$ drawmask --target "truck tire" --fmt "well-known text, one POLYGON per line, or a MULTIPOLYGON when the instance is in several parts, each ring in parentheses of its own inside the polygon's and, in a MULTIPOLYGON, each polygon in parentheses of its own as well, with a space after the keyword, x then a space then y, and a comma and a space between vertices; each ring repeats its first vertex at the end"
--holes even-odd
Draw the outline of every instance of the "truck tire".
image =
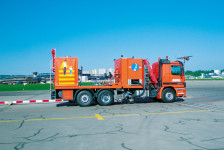
POLYGON ((90 106, 93 102, 93 98, 92 94, 88 91, 84 90, 84 91, 79 92, 77 96, 77 102, 81 107, 85 107, 90 106))
POLYGON ((113 92, 111 92, 107 90, 104 90, 100 92, 99 93, 97 97, 97 100, 98 104, 102 106, 106 106, 111 105, 114 101, 114 97, 112 93, 113 92))
POLYGON ((167 88, 163 90, 162 95, 162 101, 166 103, 171 103, 175 101, 176 99, 176 94, 174 90, 170 88, 167 88))

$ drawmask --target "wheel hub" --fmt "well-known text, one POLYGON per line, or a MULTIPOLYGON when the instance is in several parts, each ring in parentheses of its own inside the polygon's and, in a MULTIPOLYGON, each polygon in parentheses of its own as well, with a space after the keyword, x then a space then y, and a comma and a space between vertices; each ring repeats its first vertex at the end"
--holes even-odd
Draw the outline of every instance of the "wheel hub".
POLYGON ((89 96, 87 95, 83 95, 81 96, 81 100, 83 103, 87 103, 89 100, 89 96))
POLYGON ((108 94, 104 94, 103 96, 102 94, 102 101, 105 102, 105 103, 110 101, 110 96, 108 94))
POLYGON ((175 97, 174 96, 171 92, 167 92, 169 93, 165 93, 167 94, 165 95, 167 100, 171 100, 175 97))

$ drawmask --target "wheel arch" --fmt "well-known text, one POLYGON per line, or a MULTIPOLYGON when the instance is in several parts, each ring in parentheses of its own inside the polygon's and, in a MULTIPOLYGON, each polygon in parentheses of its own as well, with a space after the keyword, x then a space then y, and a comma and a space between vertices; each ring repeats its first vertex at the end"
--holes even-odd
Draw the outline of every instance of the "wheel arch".
POLYGON ((175 102, 177 95, 176 97, 176 92, 174 88, 172 87, 166 87, 168 88, 164 88, 162 92, 162 99, 161 100, 166 103, 170 103, 175 102))
POLYGON ((99 90, 96 94, 96 98, 99 105, 104 106, 108 106, 112 104, 113 104, 114 100, 114 92, 112 90, 108 89, 103 89, 99 90))
POLYGON ((165 89, 169 89, 168 88, 173 90, 174 91, 176 96, 177 96, 177 92, 175 88, 171 86, 166 86, 168 87, 163 87, 159 90, 158 94, 157 99, 162 99, 162 93, 165 89))
POLYGON ((78 94, 82 91, 89 91, 92 95, 94 99, 94 90, 90 89, 78 89, 80 90, 76 90, 74 93, 74 100, 76 100, 78 94))
POLYGON ((166 87, 164 87, 162 91, 168 88, 173 90, 175 93, 176 95, 177 92, 174 87, 170 86, 166 87))
POLYGON ((110 91, 114 96, 114 91, 111 89, 100 89, 96 91, 94 95, 95 99, 97 97, 100 92, 105 90, 108 91, 110 91))

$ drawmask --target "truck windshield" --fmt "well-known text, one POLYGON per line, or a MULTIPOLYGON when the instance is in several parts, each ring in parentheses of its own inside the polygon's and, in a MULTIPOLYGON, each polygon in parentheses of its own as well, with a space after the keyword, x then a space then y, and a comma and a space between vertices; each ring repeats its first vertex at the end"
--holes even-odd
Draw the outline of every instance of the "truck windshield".
POLYGON ((171 66, 171 69, 172 75, 182 75, 182 73, 181 66, 178 66, 175 65, 171 66))

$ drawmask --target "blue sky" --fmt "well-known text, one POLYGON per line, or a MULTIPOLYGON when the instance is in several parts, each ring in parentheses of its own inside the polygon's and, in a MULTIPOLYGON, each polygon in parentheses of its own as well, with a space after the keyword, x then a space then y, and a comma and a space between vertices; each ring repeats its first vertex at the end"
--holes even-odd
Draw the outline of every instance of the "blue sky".
POLYGON ((107 68, 114 67, 113 60, 124 54, 124 57, 147 58, 151 64, 159 59, 158 57, 164 58, 168 55, 171 60, 176 60, 176 57, 192 55, 192 59, 186 63, 186 70, 197 70, 224 69, 224 63, 223 59, 224 55, 224 0, 193 0, 195 1, 188 0, 184 1, 176 0, 167 1, 115 0, 111 1, 107 0, 62 1, 52 0, 26 0, 0 0, 0 63, 1 65, 0 74, 23 74, 28 75, 35 71, 40 73, 49 71, 51 57, 50 48, 56 48, 56 55, 59 57, 70 56, 79 58, 79 66, 83 66, 85 71, 97 68, 107 68))

